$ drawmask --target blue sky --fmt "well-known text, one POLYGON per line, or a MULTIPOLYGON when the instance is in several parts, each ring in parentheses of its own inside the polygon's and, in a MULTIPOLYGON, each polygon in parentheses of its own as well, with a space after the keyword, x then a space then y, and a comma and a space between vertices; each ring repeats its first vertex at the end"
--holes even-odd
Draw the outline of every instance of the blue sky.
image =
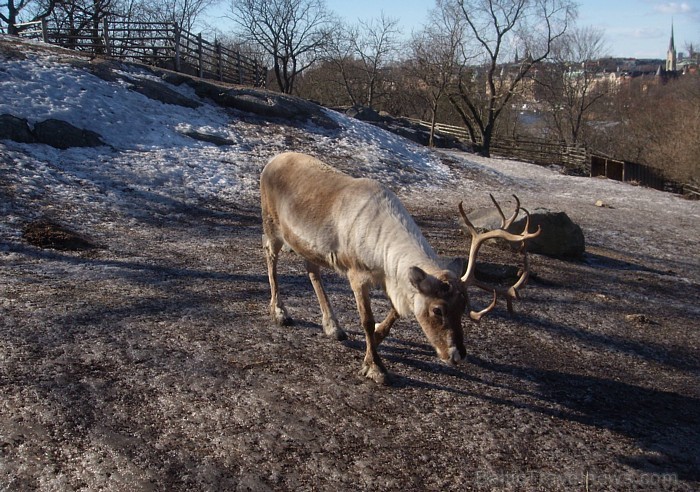
MULTIPOLYGON (((579 2, 579 16, 577 24, 581 26, 593 26, 604 30, 606 43, 610 55, 640 58, 665 58, 670 36, 672 20, 674 25, 676 49, 681 52, 687 43, 691 43, 700 50, 700 0, 673 2, 646 0, 583 0, 579 2)), ((405 34, 410 34, 412 29, 419 29, 427 17, 428 10, 434 7, 434 2, 429 0, 327 0, 328 7, 342 17, 349 21, 376 18, 380 16, 381 12, 390 17, 398 18, 405 34)))
MULTIPOLYGON (((686 43, 693 43, 696 49, 700 49, 700 0, 678 1, 674 2, 650 0, 580 0, 577 25, 598 27, 604 31, 608 55, 619 57, 648 58, 665 58, 669 42, 672 22, 674 26, 676 51, 684 51, 686 43)), ((431 0, 326 0, 327 6, 340 17, 349 22, 355 22, 359 19, 365 20, 379 18, 382 12, 388 17, 397 18, 405 35, 410 35, 412 30, 418 30, 427 19, 427 13, 436 3, 431 0)), ((216 20, 208 19, 225 32, 231 28, 233 22, 221 18, 222 11, 228 13, 231 0, 222 0, 222 4, 216 9, 216 20)))

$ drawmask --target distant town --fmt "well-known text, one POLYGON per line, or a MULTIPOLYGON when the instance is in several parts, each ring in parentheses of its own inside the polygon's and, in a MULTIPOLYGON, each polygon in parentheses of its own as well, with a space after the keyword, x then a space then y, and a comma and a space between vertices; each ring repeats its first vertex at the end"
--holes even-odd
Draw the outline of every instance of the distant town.
POLYGON ((676 51, 674 35, 672 26, 666 59, 605 58, 597 62, 604 72, 611 74, 611 80, 630 78, 641 76, 650 76, 673 77, 678 75, 691 73, 696 74, 700 60, 700 53, 695 50, 691 43, 688 54, 676 51))
POLYGON ((619 57, 608 57, 588 62, 581 69, 596 74, 596 83, 607 83, 609 88, 613 91, 626 85, 631 81, 638 78, 647 78, 657 83, 664 83, 679 76, 689 74, 697 75, 700 62, 700 52, 696 51, 692 44, 688 48, 688 53, 677 51, 672 26, 666 59, 643 59, 619 57))

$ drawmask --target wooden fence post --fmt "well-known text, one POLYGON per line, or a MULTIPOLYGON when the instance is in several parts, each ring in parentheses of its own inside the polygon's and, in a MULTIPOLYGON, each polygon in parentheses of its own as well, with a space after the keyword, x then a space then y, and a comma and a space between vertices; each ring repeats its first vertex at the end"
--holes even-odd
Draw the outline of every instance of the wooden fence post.
POLYGON ((181 72, 181 56, 180 58, 181 46, 180 31, 179 26, 177 22, 173 24, 174 26, 174 34, 175 54, 174 67, 176 72, 181 72))
POLYGON ((107 56, 112 56, 111 42, 109 34, 109 30, 108 21, 107 17, 103 17, 103 40, 105 47, 105 52, 107 56))
POLYGON ((48 38, 49 40, 48 33, 48 23, 46 19, 47 18, 42 18, 41 21, 41 26, 42 38, 43 42, 48 43, 48 38))
POLYGON ((217 74, 219 81, 223 81, 224 77, 223 78, 222 52, 221 45, 218 40, 215 39, 215 44, 214 42, 216 56, 217 66, 217 74))
POLYGON ((238 75, 238 83, 242 85, 243 85, 243 71, 242 64, 241 55, 240 51, 236 51, 236 59, 238 75))
POLYGON ((202 36, 201 31, 197 36, 197 44, 198 66, 198 76, 203 79, 203 71, 204 73, 203 64, 203 57, 202 40, 202 36))

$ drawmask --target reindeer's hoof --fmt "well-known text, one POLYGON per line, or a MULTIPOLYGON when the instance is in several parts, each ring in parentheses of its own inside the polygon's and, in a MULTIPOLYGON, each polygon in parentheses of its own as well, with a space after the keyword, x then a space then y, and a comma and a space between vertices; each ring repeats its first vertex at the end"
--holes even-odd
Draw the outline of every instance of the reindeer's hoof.
POLYGON ((335 321, 330 322, 323 322, 323 328, 324 334, 330 338, 338 341, 342 341, 347 339, 348 337, 345 331, 342 330, 335 321))
POLYGON ((375 364, 368 364, 364 363, 360 371, 359 375, 367 378, 373 380, 376 384, 383 385, 387 385, 390 381, 390 377, 386 370, 382 367, 375 364))
POLYGON ((338 341, 343 341, 348 339, 348 335, 342 329, 338 329, 338 330, 331 333, 326 335, 338 341))
POLYGON ((271 316, 274 322, 279 326, 290 326, 294 324, 293 320, 287 313, 284 309, 278 308, 271 310, 271 316))

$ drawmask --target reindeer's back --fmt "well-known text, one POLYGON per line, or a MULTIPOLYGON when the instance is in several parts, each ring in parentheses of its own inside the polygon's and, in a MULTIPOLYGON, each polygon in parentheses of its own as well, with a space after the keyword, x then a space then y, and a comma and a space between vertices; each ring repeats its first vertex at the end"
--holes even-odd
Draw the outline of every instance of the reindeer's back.
POLYGON ((400 250, 407 253, 415 247, 422 252, 431 251, 413 220, 395 195, 376 181, 363 178, 353 178, 310 156, 296 153, 284 153, 273 158, 265 167, 261 176, 261 195, 263 220, 266 234, 281 239, 300 255, 316 263, 343 271, 353 268, 363 268, 383 276, 392 253, 400 251, 392 243, 402 244, 400 250))

